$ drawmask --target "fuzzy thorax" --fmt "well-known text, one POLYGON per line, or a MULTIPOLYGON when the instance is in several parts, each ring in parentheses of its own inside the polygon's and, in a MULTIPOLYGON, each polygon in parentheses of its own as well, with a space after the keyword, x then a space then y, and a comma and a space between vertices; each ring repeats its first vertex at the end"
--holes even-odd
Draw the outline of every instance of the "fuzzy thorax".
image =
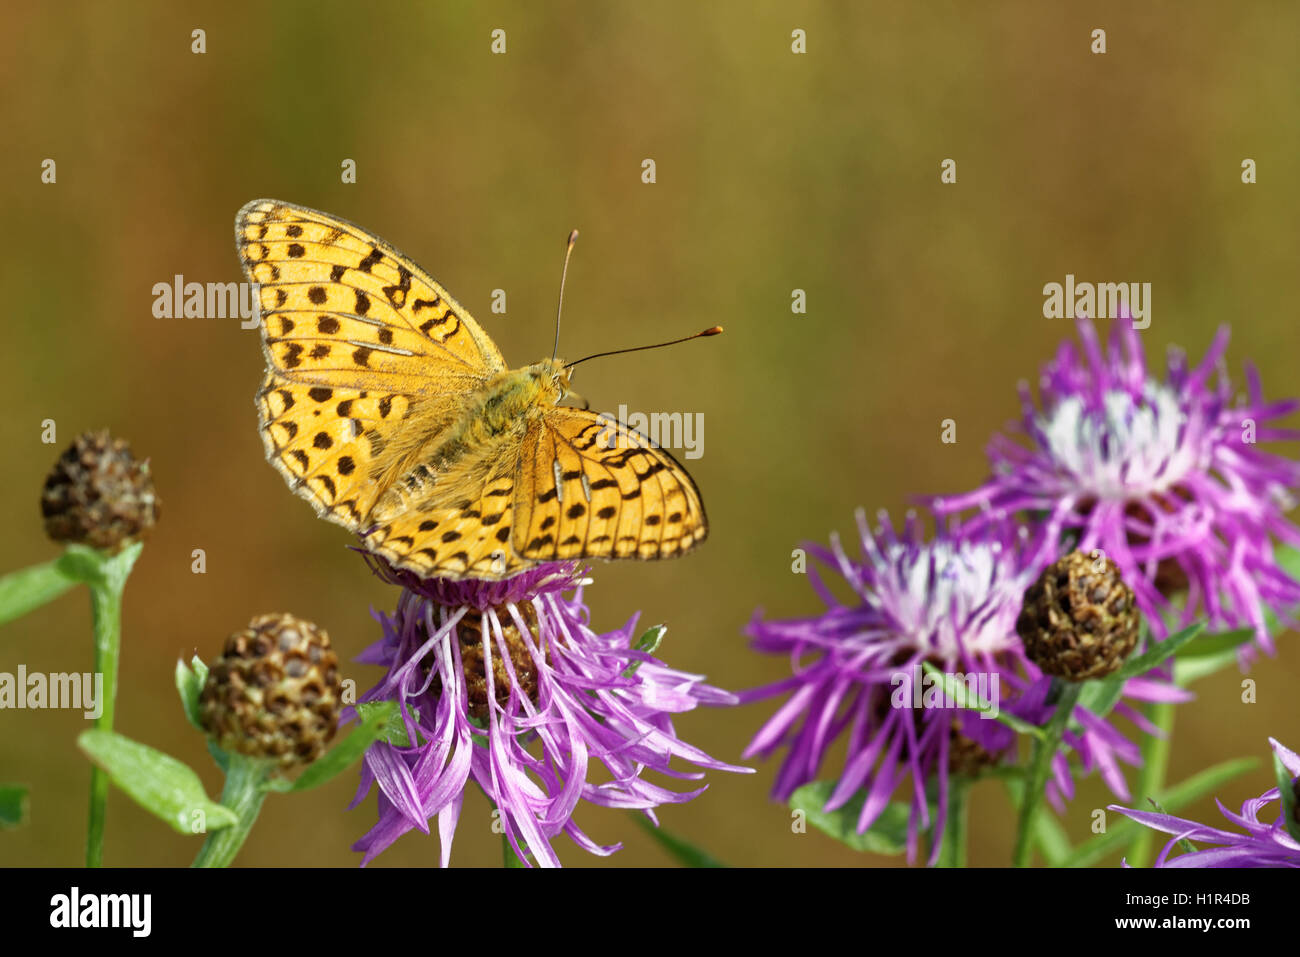
MULTIPOLYGON (((378 500, 369 518, 374 521, 390 520, 426 497, 439 478, 470 458, 492 458, 495 447, 511 442, 518 443, 531 418, 558 404, 569 393, 569 371, 560 359, 544 359, 530 366, 501 372, 488 379, 464 404, 462 413, 449 422, 432 420, 426 423, 412 422, 410 432, 425 437, 418 445, 406 450, 392 449, 393 460, 377 467, 376 472, 396 477, 378 500)), ((422 412, 414 405, 411 417, 418 419, 422 412)))
POLYGON ((487 382, 469 406, 455 433, 449 435, 449 443, 460 442, 470 445, 490 441, 515 429, 528 418, 531 413, 556 406, 569 392, 569 372, 560 360, 545 359, 524 368, 500 373, 487 382))

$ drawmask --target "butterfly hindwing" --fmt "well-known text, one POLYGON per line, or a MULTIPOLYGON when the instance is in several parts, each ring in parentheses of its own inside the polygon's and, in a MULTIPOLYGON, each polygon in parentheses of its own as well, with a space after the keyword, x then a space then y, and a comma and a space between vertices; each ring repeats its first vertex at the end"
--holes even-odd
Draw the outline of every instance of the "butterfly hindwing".
POLYGON ((688 473, 665 451, 655 446, 647 437, 612 419, 584 410, 560 407, 539 414, 524 438, 516 482, 514 548, 518 555, 538 562, 584 558, 665 558, 685 553, 707 536, 707 523, 700 495, 688 473))
POLYGON ((429 495, 398 515, 379 523, 367 533, 364 546, 398 567, 409 569, 424 577, 499 579, 517 574, 534 564, 513 552, 510 541, 514 522, 515 480, 518 440, 498 443, 483 448, 440 475, 429 495))

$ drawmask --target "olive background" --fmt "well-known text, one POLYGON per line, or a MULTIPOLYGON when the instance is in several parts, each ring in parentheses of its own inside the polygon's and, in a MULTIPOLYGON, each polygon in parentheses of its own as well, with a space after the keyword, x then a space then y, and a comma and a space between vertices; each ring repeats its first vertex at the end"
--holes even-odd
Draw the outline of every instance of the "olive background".
MULTIPOLYGON (((261 195, 324 209, 363 225, 409 253, 473 312, 515 366, 549 355, 564 237, 582 230, 569 273, 561 351, 566 358, 726 326, 720 338, 582 365, 573 383, 597 410, 702 412, 705 455, 689 462, 712 519, 710 541, 685 560, 597 565, 588 598, 597 627, 614 628, 635 612, 670 625, 662 657, 731 690, 780 679, 789 663, 749 652, 742 629, 754 614, 807 615, 820 607, 805 578, 791 573, 792 548, 852 528, 855 507, 901 516, 919 494, 966 490, 985 476, 984 442, 1018 412, 1016 381, 1034 378, 1073 324, 1041 316, 1045 282, 1152 282, 1153 324, 1142 335, 1154 366, 1173 343, 1199 358, 1221 322, 1233 326, 1227 365, 1238 383, 1253 359, 1271 398, 1298 393, 1295 274, 1300 168, 1298 6, 1272 3, 674 3, 274 3, 6 5, 1 33, 0 290, 2 294, 0 570, 55 557, 42 531, 37 496, 48 467, 79 431, 106 425, 151 459, 164 509, 127 588, 117 730, 190 762, 216 796, 221 778, 180 709, 172 681, 176 658, 215 657, 225 636, 259 613, 286 610, 323 624, 360 689, 380 673, 350 660, 379 635, 370 609, 392 609, 397 592, 370 576, 341 528, 319 521, 264 461, 252 401, 264 365, 257 335, 234 320, 154 318, 155 282, 241 280, 231 235, 235 210, 261 195), (41 444, 42 420, 57 421, 58 446, 41 444), (940 421, 957 420, 957 444, 940 443, 940 421), (1092 29, 1106 29, 1108 53, 1090 53, 1092 29), (957 160, 958 183, 940 184, 943 159, 957 160), (507 314, 491 314, 492 289, 507 290, 507 314), (1241 183, 1243 158, 1258 162, 1258 184, 1241 183), (793 289, 807 290, 807 315, 791 314, 793 289), (57 184, 40 183, 44 158, 57 160, 57 184), (657 183, 641 183, 642 159, 657 161, 657 183), (807 54, 791 53, 793 29, 807 31, 807 54), (194 548, 206 550, 207 574, 190 572, 194 548), (506 30, 507 53, 489 51, 494 28, 506 30), (339 181, 345 158, 357 161, 357 183, 339 181), (206 54, 191 53, 193 29, 206 30, 206 54)), ((1259 703, 1244 705, 1235 668, 1195 685, 1197 700, 1179 710, 1170 775, 1177 780, 1232 756, 1255 755, 1261 767, 1219 792, 1229 807, 1269 787, 1267 735, 1300 747, 1295 708, 1300 642, 1291 634, 1253 672, 1259 703)), ((83 860, 88 763, 75 747, 80 712, 0 712, 0 780, 31 784, 31 824, 0 835, 0 864, 77 865, 83 860)), ((768 799, 775 761, 749 775, 711 774, 705 795, 660 813, 665 826, 734 865, 896 865, 901 859, 856 855, 819 833, 792 834, 789 810, 768 799)), ((351 772, 307 795, 270 797, 239 864, 355 866, 350 844, 373 823, 374 797, 346 812, 356 781, 351 772)), ((90 669, 89 601, 78 590, 0 630, 0 671, 90 669)), ((114 791, 105 856, 111 865, 184 865, 200 840, 175 834, 114 791)), ((608 863, 556 839, 566 865, 663 865, 670 861, 626 813, 583 806, 577 820, 596 840, 626 844, 608 863)), ((734 762, 775 702, 682 715, 682 736, 734 762)), ((1013 819, 997 783, 974 792, 971 863, 995 866, 1009 861, 1013 819)), ((469 795, 452 855, 456 866, 500 864, 486 799, 469 795)), ((433 866, 437 839, 411 833, 373 866, 433 866)), ((1064 818, 1073 836, 1087 837, 1092 811, 1115 800, 1093 776, 1064 818)), ((1218 821, 1209 797, 1190 813, 1218 821)))

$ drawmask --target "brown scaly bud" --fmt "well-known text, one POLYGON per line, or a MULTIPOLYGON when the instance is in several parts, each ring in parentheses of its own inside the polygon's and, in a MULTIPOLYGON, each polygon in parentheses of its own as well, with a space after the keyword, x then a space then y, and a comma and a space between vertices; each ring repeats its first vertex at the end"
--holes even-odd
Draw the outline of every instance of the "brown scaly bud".
POLYGON ((157 521, 160 504, 155 492, 148 461, 137 461, 124 439, 113 439, 107 429, 81 434, 58 460, 46 479, 41 504, 47 535, 60 544, 84 544, 114 555, 128 544, 140 540, 157 521))
POLYGON ((340 706, 341 688, 337 659, 326 632, 312 623, 287 614, 269 614, 253 618, 248 628, 230 635, 221 656, 212 665, 200 697, 202 724, 223 750, 274 760, 282 769, 317 759, 336 731, 340 706))
POLYGON ((1138 642, 1140 617, 1132 590, 1125 584, 1115 563, 1099 553, 1088 554, 1075 550, 1050 565, 1026 591, 1016 627, 1027 654, 1045 673, 1073 682, 1102 677, 1117 671, 1138 642))
MULTIPOLYGON (((490 619, 487 619, 487 631, 492 657, 492 678, 494 698, 503 707, 509 699, 512 684, 518 682, 520 695, 536 702, 538 687, 537 669, 527 645, 508 610, 503 606, 495 610, 509 654, 515 681, 513 682, 506 668, 490 619)), ((456 633, 460 648, 461 663, 467 690, 469 715, 484 722, 489 715, 487 674, 482 645, 484 612, 470 609, 457 624, 456 633)), ((536 643, 537 627, 536 613, 531 603, 525 602, 517 606, 521 617, 532 633, 533 642, 536 643)), ((435 695, 442 693, 441 676, 435 676, 432 686, 435 695)))

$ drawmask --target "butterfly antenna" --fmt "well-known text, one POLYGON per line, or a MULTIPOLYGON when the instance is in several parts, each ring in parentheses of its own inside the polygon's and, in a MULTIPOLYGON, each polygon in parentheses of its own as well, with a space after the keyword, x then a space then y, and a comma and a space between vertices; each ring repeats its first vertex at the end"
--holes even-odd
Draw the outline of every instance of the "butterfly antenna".
POLYGON ((719 326, 714 326, 693 335, 665 342, 637 347, 615 350, 591 355, 567 364, 566 368, 571 369, 578 364, 591 359, 669 346, 699 338, 713 336, 723 332, 723 328, 719 326))
POLYGON ((573 229, 568 238, 562 273, 557 311, 556 329, 552 358, 553 362, 558 355, 559 340, 564 288, 570 256, 579 234, 577 229, 573 229))

